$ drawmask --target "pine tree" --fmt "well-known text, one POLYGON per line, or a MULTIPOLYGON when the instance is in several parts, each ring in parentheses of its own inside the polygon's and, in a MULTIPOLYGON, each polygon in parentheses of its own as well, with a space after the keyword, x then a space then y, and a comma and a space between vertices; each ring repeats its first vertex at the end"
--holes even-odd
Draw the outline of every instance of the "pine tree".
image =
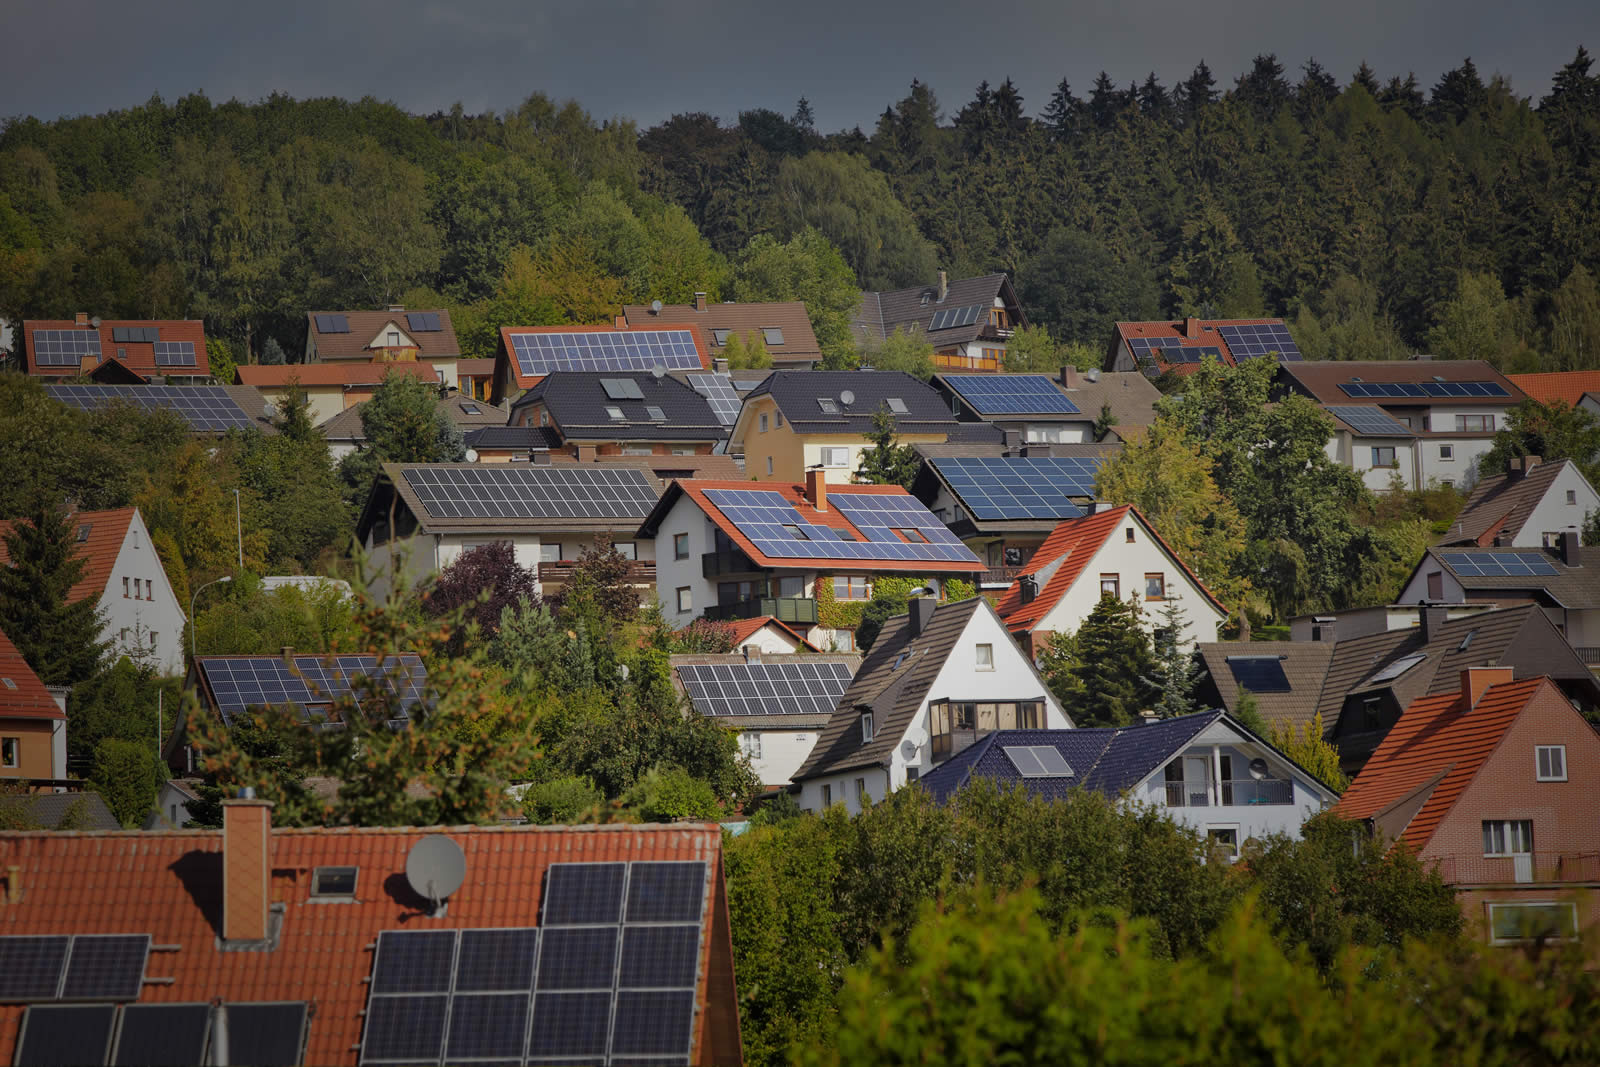
POLYGON ((1136 601, 1123 601, 1106 592, 1075 634, 1054 636, 1039 660, 1042 672, 1073 722, 1079 726, 1123 726, 1133 724, 1141 710, 1149 708, 1156 693, 1148 681, 1156 671, 1150 640, 1142 622, 1142 613, 1136 601))
POLYGON ((1215 79, 1206 63, 1202 60, 1196 67, 1189 79, 1179 85, 1176 94, 1187 124, 1192 124, 1202 110, 1216 102, 1215 79))
POLYGON ((1065 140, 1080 129, 1084 103, 1072 93, 1068 80, 1063 78, 1058 84, 1041 116, 1042 121, 1056 140, 1065 140))
POLYGON ((1193 654, 1192 643, 1186 634, 1193 626, 1180 606, 1181 596, 1173 595, 1165 600, 1160 611, 1160 621, 1154 636, 1155 668, 1148 682, 1159 694, 1154 707, 1157 716, 1165 719, 1189 714, 1197 709, 1194 692, 1202 671, 1193 654))
POLYGON ((1377 79, 1376 74, 1367 62, 1363 61, 1352 78, 1351 85, 1363 87, 1376 101, 1382 91, 1377 79))
POLYGON ((858 474, 872 484, 900 485, 909 488, 920 467, 920 459, 913 446, 898 444, 896 419, 886 406, 873 415, 873 429, 867 436, 874 446, 862 451, 858 474))
POLYGON ((71 601, 71 591, 82 575, 86 562, 75 554, 75 526, 67 512, 46 504, 41 496, 37 504, 3 536, 11 565, 0 569, 0 625, 27 662, 46 685, 71 685, 96 675, 108 644, 101 637, 104 621, 94 594, 71 601))

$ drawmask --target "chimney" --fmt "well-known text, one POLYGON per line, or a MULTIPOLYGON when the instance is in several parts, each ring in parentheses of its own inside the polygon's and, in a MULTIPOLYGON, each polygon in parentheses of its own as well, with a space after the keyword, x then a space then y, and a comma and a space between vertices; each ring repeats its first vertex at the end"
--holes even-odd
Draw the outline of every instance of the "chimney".
POLYGON ((614 317, 614 327, 619 330, 627 328, 628 324, 625 316, 620 314, 614 317))
POLYGON ((294 658, 295 652, 293 646, 281 646, 281 653, 282 661, 286 669, 292 672, 295 668, 294 658))
POLYGON ((405 310, 403 305, 399 304, 389 304, 387 307, 387 311, 391 313, 401 313, 405 310))
POLYGON ((1022 432, 1017 430, 1003 430, 1003 446, 1007 457, 1013 457, 1023 445, 1022 432))
POLYGON ((530 451, 530 462, 535 465, 549 465, 551 462, 551 455, 548 449, 539 449, 530 451))
POLYGON ((1147 725, 1155 723, 1158 719, 1156 712, 1152 709, 1144 709, 1139 712, 1141 725, 1147 725))
POLYGON ((703 292, 696 292, 694 295, 694 307, 696 312, 705 312, 707 309, 707 293, 703 292))
POLYGON ((78 326, 85 326, 89 325, 89 316, 87 312, 77 312, 75 316, 75 324, 78 326))
POLYGON ((1424 644, 1430 643, 1439 637, 1441 628, 1448 619, 1448 608, 1444 605, 1424 602, 1419 607, 1419 625, 1424 644))
POLYGON ((253 789, 240 790, 240 798, 223 801, 223 902, 222 937, 225 942, 258 942, 267 940, 270 898, 271 848, 271 802, 255 799, 253 789))
POLYGON ((1460 690, 1465 700, 1465 711, 1472 710, 1486 691, 1492 686, 1511 683, 1514 679, 1514 672, 1512 667, 1467 667, 1460 672, 1460 690))
POLYGON ((1191 339, 1199 338, 1201 331, 1200 318, 1191 316, 1185 320, 1184 330, 1185 336, 1191 339))
POLYGON ((1311 641, 1321 643, 1334 643, 1336 639, 1336 617, 1330 616, 1314 617, 1311 632, 1311 641))
POLYGON ((1038 586, 1037 579, 1031 575, 1024 575, 1019 579, 1020 603, 1025 605, 1034 601, 1038 594, 1038 586))
POLYGON ((946 298, 948 294, 948 283, 947 272, 940 269, 937 273, 937 302, 942 303, 946 298))
POLYGON ((817 511, 824 512, 828 510, 825 470, 807 470, 806 475, 806 496, 817 511))
POLYGON ((752 642, 744 645, 742 649, 745 661, 748 663, 758 664, 762 662, 762 654, 760 648, 752 642))
POLYGON ((597 446, 593 445, 578 445, 576 458, 581 461, 589 462, 594 461, 598 458, 597 446))
POLYGON ((1561 560, 1566 566, 1573 567, 1581 566, 1580 551, 1580 536, 1577 531, 1569 530, 1561 532, 1559 539, 1559 555, 1561 560))
POLYGON ((1077 372, 1075 367, 1068 365, 1061 368, 1060 379, 1063 386, 1069 389, 1077 388, 1077 372))
POLYGON ((922 634, 931 620, 937 606, 936 600, 931 597, 924 596, 915 598, 909 601, 908 608, 910 637, 915 638, 922 634))

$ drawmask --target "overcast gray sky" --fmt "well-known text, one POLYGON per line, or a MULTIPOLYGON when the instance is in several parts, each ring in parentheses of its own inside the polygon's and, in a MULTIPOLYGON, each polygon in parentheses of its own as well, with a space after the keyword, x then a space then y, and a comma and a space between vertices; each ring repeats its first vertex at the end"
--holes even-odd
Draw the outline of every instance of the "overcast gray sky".
POLYGON ((740 109, 765 105, 787 113, 802 94, 812 101, 821 130, 866 126, 917 77, 932 85, 949 114, 970 98, 978 81, 1013 77, 1035 115, 1063 75, 1081 92, 1103 68, 1121 85, 1154 71, 1166 85, 1185 77, 1202 57, 1224 87, 1260 52, 1275 52, 1293 75, 1313 55, 1344 82, 1363 59, 1385 77, 1414 69, 1425 88, 1470 54, 1483 74, 1503 73, 1521 95, 1538 97, 1580 43, 1600 52, 1600 0, 1331 0, 1297 4, 1276 0, 1134 0, 1033 2, 680 0, 660 4, 623 0, 277 0, 271 3, 206 0, 0 0, 0 41, 8 42, 0 69, 0 116, 92 114, 200 89, 214 101, 259 99, 276 90, 298 97, 372 95, 424 114, 461 102, 470 111, 507 109, 535 91, 576 99, 598 117, 627 116, 646 127, 676 112, 707 111, 731 123, 740 109))

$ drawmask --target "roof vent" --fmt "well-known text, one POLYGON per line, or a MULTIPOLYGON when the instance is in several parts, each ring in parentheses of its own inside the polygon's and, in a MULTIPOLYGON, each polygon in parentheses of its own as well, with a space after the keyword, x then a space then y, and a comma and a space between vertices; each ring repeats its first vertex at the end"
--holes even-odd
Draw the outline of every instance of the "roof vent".
POLYGON ((406 861, 406 878, 412 889, 431 904, 431 917, 441 917, 445 914, 448 898, 460 888, 464 881, 466 870, 465 856, 460 846, 450 836, 435 833, 424 836, 411 848, 406 861))

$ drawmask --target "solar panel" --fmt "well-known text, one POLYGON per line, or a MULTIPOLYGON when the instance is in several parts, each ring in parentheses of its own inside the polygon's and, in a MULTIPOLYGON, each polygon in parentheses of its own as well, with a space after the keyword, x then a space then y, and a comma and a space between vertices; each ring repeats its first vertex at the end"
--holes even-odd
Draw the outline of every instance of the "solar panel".
POLYGON ((1024 746, 1005 746, 1004 751, 1017 770, 1025 777, 1036 777, 1043 776, 1043 768, 1030 747, 1024 746))
POLYGON ((668 369, 702 370, 703 365, 691 330, 624 330, 615 332, 593 331, 514 333, 510 335, 512 350, 523 376, 542 376, 558 370, 602 371, 607 370, 649 370, 658 365, 668 369))
POLYGON ((14 1061, 15 1067, 44 1067, 48 1065, 104 1064, 108 1057, 117 1006, 110 1004, 74 1005, 35 1005, 28 1006, 22 1021, 14 1061))
POLYGON ((1338 385, 1347 396, 1362 398, 1416 398, 1507 398, 1510 393, 1496 382, 1447 382, 1439 381, 1417 382, 1368 382, 1354 380, 1338 385))
MULTIPOLYGON (((196 1065, 203 1064, 212 1008, 206 1003, 185 1004, 130 1004, 124 1008, 110 1063, 118 1067, 150 1067, 154 1065, 196 1065)), ((250 1046, 240 1044, 241 1053, 250 1046)))
POLYGON ((1425 654, 1412 654, 1397 659, 1372 676, 1371 682, 1387 682, 1398 678, 1426 658, 1425 654))
POLYGON ((1094 497, 1094 479, 1104 457, 939 458, 930 461, 975 521, 1011 521, 1027 519, 1056 520, 1081 517, 1083 512, 1075 501, 1094 497))
POLYGON ((221 656, 198 657, 197 665, 226 725, 250 708, 275 707, 298 708, 305 719, 311 718, 312 707, 352 698, 369 714, 383 713, 387 718, 408 718, 422 701, 427 674, 418 655, 407 653, 383 658, 371 655, 295 656, 293 670, 278 656, 231 657, 221 656))
POLYGON ((442 328, 440 316, 437 312, 407 312, 406 316, 408 327, 412 332, 439 332, 442 328))
POLYGON ((113 327, 113 341, 118 344, 135 343, 153 343, 159 341, 159 327, 113 327))
POLYGON ((467 930, 461 933, 454 985, 455 992, 490 992, 520 990, 524 991, 532 988, 539 941, 539 931, 532 928, 517 929, 489 929, 467 930))
POLYGON ((315 318, 318 331, 322 333, 350 333, 347 316, 343 314, 317 314, 315 318))
POLYGON ((737 662, 710 664, 685 664, 675 668, 696 712, 712 717, 808 714, 823 716, 830 715, 849 685, 852 675, 847 665, 839 662, 809 662, 810 657, 798 657, 798 662, 737 662))
POLYGON ((539 953, 538 990, 610 989, 613 984, 619 928, 615 925, 599 925, 550 928, 543 930, 539 953))
POLYGON ((643 394, 637 382, 632 379, 601 379, 600 383, 606 395, 612 399, 643 399, 643 394))
POLYGON ((702 861, 676 862, 641 862, 631 864, 627 900, 626 921, 630 923, 651 922, 699 922, 702 915, 707 882, 707 865, 702 861))
POLYGON ((688 1054, 692 1036, 695 996, 694 989, 675 990, 622 990, 617 993, 611 1045, 612 1055, 688 1054))
POLYGON ((930 321, 928 328, 929 332, 973 325, 985 309, 983 305, 971 305, 956 308, 944 309, 936 312, 930 321))
POLYGON ((1051 745, 1034 746, 1034 754, 1042 766, 1046 776, 1070 776, 1074 773, 1065 758, 1055 746, 1051 745))
POLYGON ((97 362, 102 358, 100 333, 94 329, 40 329, 33 331, 34 351, 34 362, 40 366, 79 366, 83 359, 92 358, 97 362))
POLYGON ((739 396, 733 387, 731 376, 725 373, 700 373, 686 375, 689 385, 704 397, 722 425, 732 426, 736 420, 741 404, 739 396))
POLYGON ((253 422, 223 386, 96 385, 67 384, 47 386, 48 390, 56 400, 81 410, 94 411, 118 402, 134 403, 146 410, 170 410, 188 420, 192 431, 223 432, 235 428, 249 428, 253 422))
POLYGON ((1286 326, 1280 322, 1273 323, 1218 325, 1217 330, 1227 344, 1234 358, 1238 362, 1273 355, 1281 362, 1303 361, 1303 356, 1286 326))
POLYGON ((550 1057, 605 1057, 611 1021, 612 993, 608 990, 603 992, 567 993, 539 993, 534 996, 529 1045, 529 1062, 541 1062, 550 1057))
POLYGON ((516 1063, 522 1062, 526 1037, 530 997, 523 993, 512 995, 479 995, 454 997, 451 1004, 449 1034, 445 1057, 448 1063, 479 1059, 516 1063))
POLYGON ((1072 776, 1073 772, 1065 759, 1055 747, 1050 745, 1031 746, 1005 746, 1004 751, 1023 778, 1072 776))
POLYGON ((76 935, 71 946, 60 993, 61 999, 136 1000, 142 988, 145 965, 151 939, 149 934, 123 935, 76 935))
POLYGON ((652 988, 693 988, 698 972, 701 927, 697 923, 681 925, 629 926, 624 932, 618 981, 619 987, 652 988))
POLYGON ((979 565, 977 558, 921 503, 908 495, 840 493, 830 495, 830 503, 865 535, 867 540, 841 540, 835 528, 818 526, 806 522, 780 492, 769 490, 706 490, 706 498, 764 554, 772 557, 872 561, 951 561, 979 565), (898 528, 916 530, 927 543, 910 543, 895 532, 898 528))
POLYGON ((369 1000, 360 1059, 362 1063, 384 1062, 405 1064, 436 1063, 440 1061, 450 998, 445 994, 416 996, 372 996, 369 1000))
POLYGON ((154 358, 158 366, 180 366, 193 367, 197 365, 196 352, 194 343, 189 341, 161 341, 154 344, 154 358))
POLYGON ((10 1002, 54 999, 59 989, 62 969, 68 952, 70 938, 65 935, 47 936, 0 936, 0 1001, 10 1002))
POLYGON ((635 469, 555 469, 506 464, 474 467, 425 466, 404 468, 403 477, 425 511, 434 518, 585 518, 610 518, 640 522, 654 507, 658 496, 642 471, 635 469))
POLYGON ((1458 574, 1473 577, 1511 577, 1554 576, 1560 572, 1537 549, 1526 554, 1506 551, 1462 552, 1438 553, 1443 562, 1458 574))
POLYGON ((1019 374, 994 375, 946 375, 943 380, 977 413, 987 416, 1005 414, 1079 414, 1081 410, 1045 375, 1019 374))
POLYGON ((1241 688, 1253 693, 1292 692, 1284 671, 1281 658, 1275 654, 1254 656, 1229 656, 1226 661, 1236 682, 1241 688))
POLYGON ((542 925, 614 924, 620 921, 627 864, 619 863, 564 863, 552 865, 547 873, 542 906, 542 925))
POLYGON ((1358 433, 1371 436, 1414 436, 1410 428, 1376 406, 1351 406, 1327 405, 1326 410, 1358 433))
POLYGON ((451 987, 456 945, 456 931, 383 931, 379 936, 373 968, 372 993, 377 994, 400 994, 448 992, 451 987))
POLYGON ((248 1050, 249 1062, 255 1067, 292 1067, 301 1063, 307 1019, 307 1004, 303 1002, 253 1002, 227 1004, 227 1017, 231 1048, 248 1050))

